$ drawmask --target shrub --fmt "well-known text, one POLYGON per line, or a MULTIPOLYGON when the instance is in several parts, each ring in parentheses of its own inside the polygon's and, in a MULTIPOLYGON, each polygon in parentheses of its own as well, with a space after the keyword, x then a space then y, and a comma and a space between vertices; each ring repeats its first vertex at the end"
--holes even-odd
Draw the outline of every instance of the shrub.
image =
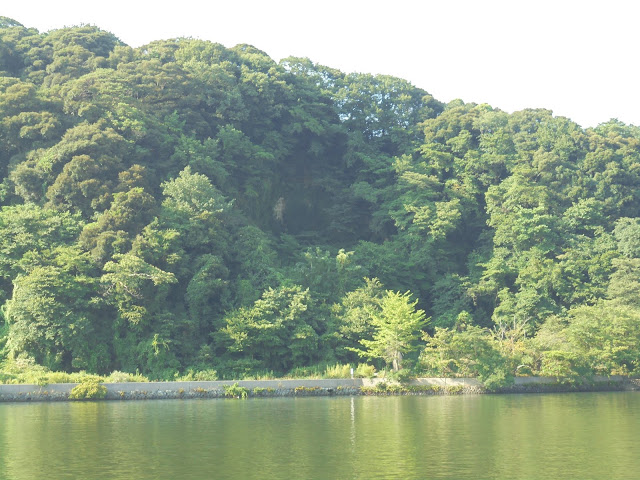
POLYGON ((62 372, 47 372, 39 376, 37 380, 37 385, 44 386, 49 384, 66 383, 82 383, 86 381, 102 382, 103 378, 97 375, 89 374, 83 370, 79 372, 70 373, 62 372))
POLYGON ((213 369, 205 369, 207 370, 202 370, 195 373, 194 377, 196 381, 215 381, 219 379, 218 375, 217 370, 213 369))
POLYGON ((462 385, 451 385, 445 387, 445 390, 447 394, 451 394, 453 395, 460 394, 464 391, 464 386, 462 385))
POLYGON ((373 378, 375 374, 375 367, 367 364, 361 363, 357 366, 355 373, 356 378, 373 378))
POLYGON ((380 382, 374 387, 375 391, 382 392, 386 392, 388 387, 388 384, 385 382, 380 382))
POLYGON ((225 396, 233 398, 239 398, 246 399, 248 395, 249 391, 246 387, 240 387, 237 382, 232 385, 223 385, 224 393, 225 391, 225 396))
POLYGON ((440 390, 432 387, 436 387, 438 386, 428 385, 407 385, 405 386, 404 387, 406 392, 413 393, 435 393, 440 390))
POLYGON ((71 391, 69 395, 69 399, 75 400, 98 399, 105 398, 107 391, 106 387, 94 379, 88 379, 83 382, 75 386, 71 391))
POLYGON ((313 366, 297 367, 289 371, 284 378, 301 379, 301 378, 314 379, 322 378, 324 369, 326 368, 322 365, 311 365, 313 366))
POLYGON ((408 392, 405 386, 400 384, 396 384, 394 383, 392 384, 388 384, 386 387, 386 393, 395 394, 404 393, 408 392))
POLYGON ((125 383, 134 382, 145 383, 149 381, 147 377, 144 376, 139 373, 133 374, 125 372, 118 371, 114 371, 104 379, 105 383, 125 383))
POLYGON ((75 379, 69 374, 65 372, 52 372, 42 378, 49 384, 64 383, 80 383, 80 381, 74 381, 75 379))
POLYGON ((271 370, 260 370, 262 371, 257 371, 254 373, 250 375, 245 375, 242 380, 271 380, 276 378, 280 378, 271 370))
POLYGON ((313 387, 297 386, 299 387, 295 387, 294 391, 296 395, 301 394, 309 394, 314 393, 320 390, 320 387, 313 387))
POLYGON ((48 383, 43 379, 51 371, 45 367, 37 364, 31 357, 19 357, 14 359, 6 359, 0 366, 0 370, 2 370, 5 383, 20 384, 37 384, 42 386, 48 383))
POLYGON ((411 392, 412 390, 410 386, 393 383, 380 382, 376 385, 372 387, 361 387, 360 390, 363 393, 367 395, 392 394, 403 394, 411 392))
POLYGON ((242 359, 234 360, 218 364, 217 368, 219 376, 222 379, 234 380, 237 379, 247 379, 255 376, 257 372, 261 371, 259 360, 244 358, 242 359))
POLYGON ((189 369, 185 374, 176 378, 177 381, 213 381, 218 380, 218 374, 217 370, 212 369, 208 369, 196 371, 189 369))
POLYGON ((512 375, 508 375, 504 370, 496 370, 493 374, 488 376, 482 380, 484 386, 487 390, 491 391, 495 391, 513 384, 514 382, 514 378, 512 375))
POLYGON ((324 373, 324 378, 335 379, 351 378, 351 367, 348 363, 344 365, 338 364, 331 366, 327 366, 324 373))
POLYGON ((274 394, 276 390, 274 388, 270 387, 265 388, 263 387, 255 387, 252 391, 252 395, 255 396, 267 396, 272 395, 274 394))
POLYGON ((0 384, 11 383, 11 382, 14 378, 14 376, 9 374, 3 373, 5 372, 0 371, 0 384))
POLYGON ((411 374, 410 370, 406 369, 401 369, 390 374, 390 378, 398 382, 403 383, 407 383, 409 382, 411 378, 411 374))
POLYGON ((377 388, 376 387, 368 386, 363 386, 361 387, 360 388, 360 392, 366 395, 372 395, 378 392, 377 388))

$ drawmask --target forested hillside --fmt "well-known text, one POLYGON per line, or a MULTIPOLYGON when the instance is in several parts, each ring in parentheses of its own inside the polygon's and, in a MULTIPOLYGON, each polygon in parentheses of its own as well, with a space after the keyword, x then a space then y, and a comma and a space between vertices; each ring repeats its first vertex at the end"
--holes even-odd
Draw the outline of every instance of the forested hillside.
POLYGON ((547 110, 527 110, 508 114, 490 106, 455 101, 445 105, 401 78, 342 72, 298 57, 276 62, 252 45, 225 46, 188 38, 157 41, 134 50, 98 27, 80 26, 42 33, 0 16, 0 356, 6 367, 38 364, 54 370, 95 372, 138 371, 156 379, 205 370, 229 379, 269 372, 278 374, 315 365, 365 363, 433 375, 469 374, 500 382, 516 374, 571 375, 638 372, 640 356, 640 128, 613 121, 588 130, 547 110))

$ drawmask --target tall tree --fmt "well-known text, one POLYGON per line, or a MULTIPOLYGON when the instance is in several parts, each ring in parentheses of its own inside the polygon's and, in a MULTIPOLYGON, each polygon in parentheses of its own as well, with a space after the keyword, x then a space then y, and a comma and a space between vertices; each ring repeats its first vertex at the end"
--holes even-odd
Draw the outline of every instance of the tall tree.
POLYGON ((382 359, 396 371, 401 368, 404 355, 417 349, 416 341, 422 334, 421 330, 428 321, 423 310, 416 310, 417 300, 411 302, 409 291, 402 294, 398 292, 387 291, 380 304, 380 311, 373 314, 371 320, 375 329, 372 340, 364 339, 360 340, 361 345, 366 349, 358 352, 363 357, 382 359))

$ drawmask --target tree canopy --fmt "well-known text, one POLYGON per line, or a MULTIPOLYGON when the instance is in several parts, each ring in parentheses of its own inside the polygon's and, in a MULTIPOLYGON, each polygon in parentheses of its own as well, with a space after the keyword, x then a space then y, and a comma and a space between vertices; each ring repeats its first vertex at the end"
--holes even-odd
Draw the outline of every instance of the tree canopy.
POLYGON ((614 120, 586 129, 545 109, 528 109, 510 114, 485 104, 439 101, 424 90, 393 76, 343 72, 296 56, 276 62, 260 49, 244 44, 232 47, 190 38, 161 40, 133 49, 99 27, 82 25, 41 33, 4 16, 0 19, 0 361, 24 358, 50 368, 103 373, 118 369, 166 379, 189 370, 216 370, 221 377, 277 373, 311 365, 359 361, 358 351, 379 367, 407 367, 434 374, 471 374, 496 381, 526 372, 556 375, 638 373, 640 366, 638 335, 640 267, 640 128, 614 120))

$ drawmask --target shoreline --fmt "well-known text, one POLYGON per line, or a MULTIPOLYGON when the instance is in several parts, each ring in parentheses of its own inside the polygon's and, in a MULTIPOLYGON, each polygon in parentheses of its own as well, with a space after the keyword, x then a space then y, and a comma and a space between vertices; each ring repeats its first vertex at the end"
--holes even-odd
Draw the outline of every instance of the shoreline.
POLYGON ((266 380, 172 382, 118 383, 103 384, 104 398, 72 399, 68 396, 77 384, 52 384, 48 385, 10 384, 0 384, 0 402, 19 402, 84 401, 89 400, 126 401, 209 398, 207 399, 331 396, 454 395, 557 393, 612 391, 640 391, 640 380, 622 376, 597 377, 577 383, 567 383, 548 377, 516 377, 514 385, 489 392, 476 378, 419 378, 403 384, 377 379, 266 380))

